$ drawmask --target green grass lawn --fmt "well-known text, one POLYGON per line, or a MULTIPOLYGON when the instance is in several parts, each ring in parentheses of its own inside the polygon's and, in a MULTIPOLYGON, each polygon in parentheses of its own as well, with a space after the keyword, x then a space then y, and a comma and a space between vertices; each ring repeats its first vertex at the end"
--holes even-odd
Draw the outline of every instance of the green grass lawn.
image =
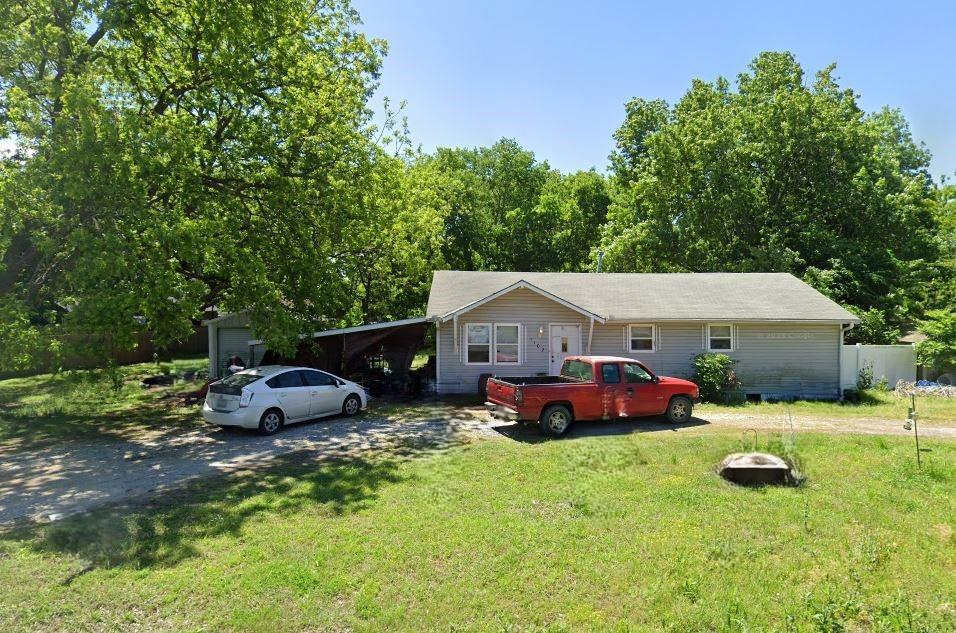
POLYGON ((325 464, 292 459, 265 472, 204 483, 133 509, 111 509, 0 535, 0 630, 108 630, 134 628, 185 630, 643 630, 952 631, 956 620, 956 442, 929 440, 922 470, 917 470, 909 438, 799 434, 797 452, 807 479, 803 488, 741 488, 719 480, 713 468, 725 453, 740 448, 739 434, 700 429, 542 441, 535 435, 476 441, 398 461, 382 456, 325 464))
MULTIPOLYGON (((173 406, 167 399, 172 394, 198 388, 203 381, 179 382, 171 386, 145 389, 138 384, 142 378, 160 373, 155 362, 115 367, 115 381, 108 370, 80 370, 0 380, 0 449, 35 446, 40 444, 77 439, 118 438, 145 431, 165 432, 192 427, 201 423, 196 407, 173 406)), ((175 373, 207 368, 208 358, 178 359, 166 364, 175 373)))
MULTIPOLYGON (((702 404, 695 411, 704 418, 708 412, 713 412, 780 416, 785 415, 788 409, 795 415, 840 418, 854 418, 905 419, 910 405, 910 398, 898 396, 892 391, 867 390, 859 402, 809 401, 748 403, 737 405, 702 404)), ((956 423, 956 399, 921 396, 916 399, 920 423, 956 423)))

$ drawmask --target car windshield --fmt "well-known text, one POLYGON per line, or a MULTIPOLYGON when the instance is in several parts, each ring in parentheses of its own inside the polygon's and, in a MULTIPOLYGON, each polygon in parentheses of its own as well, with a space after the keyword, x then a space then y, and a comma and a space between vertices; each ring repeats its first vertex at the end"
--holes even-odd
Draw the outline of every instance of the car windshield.
POLYGON ((565 361, 561 371, 562 376, 591 381, 593 378, 593 370, 591 364, 580 360, 570 359, 565 361))
POLYGON ((263 377, 254 373, 236 373, 222 380, 223 385, 231 387, 241 388, 261 379, 263 377))

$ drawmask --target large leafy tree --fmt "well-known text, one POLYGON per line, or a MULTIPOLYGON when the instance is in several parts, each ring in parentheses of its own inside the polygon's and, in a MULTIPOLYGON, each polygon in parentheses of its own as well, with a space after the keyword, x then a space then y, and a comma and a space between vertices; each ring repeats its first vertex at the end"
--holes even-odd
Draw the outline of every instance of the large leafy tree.
POLYGON ((454 268, 469 270, 533 270, 535 265, 534 256, 525 246, 528 233, 539 229, 531 224, 531 213, 545 184, 553 175, 548 163, 537 161, 533 153, 522 148, 513 139, 502 139, 490 147, 473 149, 439 148, 433 156, 422 159, 439 175, 438 183, 443 189, 442 194, 448 201, 445 225, 446 240, 444 252, 445 260, 454 268))
POLYGON ((945 181, 936 189, 930 202, 938 226, 937 235, 939 258, 933 268, 934 275, 927 287, 926 307, 929 309, 946 310, 956 314, 956 186, 945 181))
POLYGON ((341 262, 364 247, 358 229, 376 220, 374 207, 362 203, 381 163, 367 103, 378 76, 383 43, 369 40, 355 29, 359 18, 346 2, 335 0, 263 0, 253 3, 221 3, 215 0, 19 0, 0 4, 0 136, 16 141, 16 151, 0 163, 0 251, 3 265, 0 274, 0 353, 0 364, 27 364, 33 351, 48 350, 66 341, 98 342, 108 335, 116 343, 128 342, 135 328, 147 326, 161 343, 183 335, 207 305, 223 310, 250 309, 256 329, 276 348, 287 346, 296 333, 339 319, 354 305, 355 282, 343 274, 341 262))
POLYGON ((352 282, 356 302, 344 320, 349 323, 400 319, 423 313, 427 300, 433 270, 444 267, 442 256, 444 219, 447 209, 434 173, 427 165, 382 154, 377 159, 372 186, 367 189, 363 202, 368 208, 373 221, 355 229, 356 246, 342 261, 344 271, 352 282))
POLYGON ((543 188, 536 206, 532 209, 531 214, 540 230, 528 233, 525 248, 536 253, 536 270, 575 272, 591 270, 591 254, 596 246, 601 227, 606 220, 610 199, 606 177, 592 170, 556 176, 548 180, 543 188))
POLYGON ((928 274, 924 261, 935 258, 934 223, 928 203, 931 181, 927 175, 928 153, 914 141, 900 112, 886 109, 868 115, 859 106, 854 91, 839 87, 832 66, 818 72, 811 83, 806 80, 803 70, 790 53, 762 53, 738 79, 734 88, 723 77, 712 82, 695 80, 680 101, 668 109, 661 101, 634 100, 627 105, 625 122, 615 136, 617 148, 610 158, 617 189, 602 240, 608 269, 622 271, 788 271, 802 277, 838 301, 855 306, 885 310, 898 322, 920 312, 920 286, 928 274))
POLYGON ((469 270, 570 271, 583 269, 588 266, 590 250, 596 245, 599 227, 604 222, 610 200, 604 177, 594 171, 562 175, 511 139, 502 139, 490 147, 473 149, 441 148, 433 155, 420 158, 419 165, 433 175, 431 181, 445 201, 443 259, 454 268, 469 270))

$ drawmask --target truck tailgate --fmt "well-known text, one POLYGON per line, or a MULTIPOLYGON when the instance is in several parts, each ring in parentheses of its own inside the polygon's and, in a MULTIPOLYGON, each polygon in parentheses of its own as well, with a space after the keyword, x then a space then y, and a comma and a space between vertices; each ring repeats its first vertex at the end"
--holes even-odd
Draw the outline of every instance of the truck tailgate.
POLYGON ((487 400, 496 404, 501 404, 510 407, 515 407, 517 403, 515 394, 517 387, 512 384, 500 382, 494 378, 490 378, 487 383, 487 400))

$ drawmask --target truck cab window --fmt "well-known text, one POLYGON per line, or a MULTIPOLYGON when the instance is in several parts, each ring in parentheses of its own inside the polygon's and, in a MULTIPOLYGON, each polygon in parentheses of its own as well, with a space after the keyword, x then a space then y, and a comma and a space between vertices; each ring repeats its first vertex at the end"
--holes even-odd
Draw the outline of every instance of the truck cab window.
POLYGON ((566 360, 562 368, 561 375, 567 377, 585 380, 589 381, 593 379, 593 372, 590 364, 580 360, 566 360))
POLYGON ((604 383, 609 384, 620 383, 620 368, 618 364, 614 363, 602 364, 602 375, 604 383))
POLYGON ((640 365, 636 363, 626 363, 624 366, 625 381, 628 383, 649 383, 653 382, 653 376, 640 365))

